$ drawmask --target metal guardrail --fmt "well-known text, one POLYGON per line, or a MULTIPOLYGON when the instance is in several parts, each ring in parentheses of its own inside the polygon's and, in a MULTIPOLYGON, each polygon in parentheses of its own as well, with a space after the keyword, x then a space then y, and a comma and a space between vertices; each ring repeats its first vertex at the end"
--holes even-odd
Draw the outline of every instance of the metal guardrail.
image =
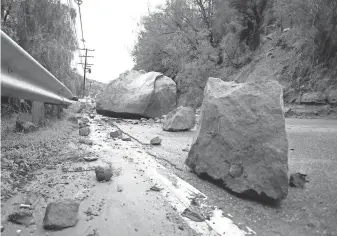
POLYGON ((73 96, 72 92, 62 83, 58 80, 48 71, 14 41, 1 30, 1 96, 7 96, 36 101, 39 101, 52 104, 63 104, 68 105, 74 102, 71 99, 73 96))

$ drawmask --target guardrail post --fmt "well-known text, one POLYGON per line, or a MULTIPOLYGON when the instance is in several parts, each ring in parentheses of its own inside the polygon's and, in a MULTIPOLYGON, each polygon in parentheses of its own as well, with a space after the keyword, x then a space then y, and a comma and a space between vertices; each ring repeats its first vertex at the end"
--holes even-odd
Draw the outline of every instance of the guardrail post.
POLYGON ((33 101, 32 106, 32 122, 37 125, 44 125, 45 111, 44 103, 39 101, 33 101))
POLYGON ((63 106, 57 105, 52 105, 52 113, 53 117, 57 117, 59 118, 61 117, 62 107, 63 106))

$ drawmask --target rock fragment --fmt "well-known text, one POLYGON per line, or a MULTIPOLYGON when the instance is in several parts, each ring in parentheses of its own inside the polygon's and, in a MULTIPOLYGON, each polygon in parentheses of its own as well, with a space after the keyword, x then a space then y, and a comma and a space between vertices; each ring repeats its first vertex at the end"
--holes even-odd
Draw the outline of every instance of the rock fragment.
POLYGON ((60 230, 65 228, 74 226, 77 224, 78 220, 78 214, 80 203, 77 201, 70 199, 64 199, 62 200, 58 200, 54 202, 49 203, 46 208, 44 217, 43 221, 43 225, 44 229, 49 230, 60 230))

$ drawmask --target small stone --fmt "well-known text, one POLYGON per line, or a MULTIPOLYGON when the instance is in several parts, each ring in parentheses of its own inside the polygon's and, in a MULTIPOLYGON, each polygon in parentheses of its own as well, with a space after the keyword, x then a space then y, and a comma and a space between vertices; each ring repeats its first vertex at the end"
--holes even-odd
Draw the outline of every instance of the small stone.
POLYGON ((95 118, 95 115, 94 114, 90 114, 89 116, 91 119, 95 118))
POLYGON ((88 157, 84 157, 83 159, 88 162, 90 162, 98 160, 98 157, 90 156, 88 157))
POLYGON ((80 138, 79 141, 80 144, 93 145, 93 141, 89 140, 90 139, 80 138))
POLYGON ((128 136, 123 135, 122 137, 122 141, 131 141, 131 138, 128 136))
POLYGON ((43 221, 43 225, 44 229, 49 230, 58 230, 63 229, 69 227, 75 226, 78 220, 78 214, 80 203, 74 200, 69 199, 66 199, 62 200, 58 200, 54 202, 48 203, 45 213, 43 221))
POLYGON ((117 187, 117 191, 120 192, 124 191, 123 190, 123 187, 119 185, 117 187))
POLYGON ((184 148, 183 150, 182 148, 182 151, 187 152, 190 150, 188 148, 184 148))
POLYGON ((119 130, 115 130, 115 131, 110 132, 110 137, 113 138, 118 138, 121 134, 119 130))
POLYGON ((306 182, 309 182, 306 179, 307 175, 306 174, 296 173, 292 173, 290 176, 289 185, 292 187, 298 187, 303 188, 306 182))
POLYGON ((1 232, 5 231, 4 230, 4 226, 1 226, 1 232))
POLYGON ((182 225, 178 227, 180 230, 184 230, 184 227, 182 225))
POLYGON ((21 235, 22 230, 21 232, 21 230, 16 230, 16 233, 18 236, 21 235))
POLYGON ((97 181, 101 182, 102 181, 109 181, 113 175, 112 169, 111 167, 107 167, 99 166, 95 168, 95 172, 97 181))
POLYGON ((160 145, 162 140, 162 139, 157 136, 158 137, 156 137, 152 139, 151 139, 150 143, 153 145, 160 145))
POLYGON ((17 212, 15 212, 13 213, 8 216, 8 221, 18 224, 26 225, 27 226, 33 223, 34 221, 34 219, 33 212, 29 210, 21 210, 17 212))
POLYGON ((82 136, 88 136, 90 133, 90 128, 88 127, 82 127, 84 128, 80 128, 79 131, 79 135, 82 136))

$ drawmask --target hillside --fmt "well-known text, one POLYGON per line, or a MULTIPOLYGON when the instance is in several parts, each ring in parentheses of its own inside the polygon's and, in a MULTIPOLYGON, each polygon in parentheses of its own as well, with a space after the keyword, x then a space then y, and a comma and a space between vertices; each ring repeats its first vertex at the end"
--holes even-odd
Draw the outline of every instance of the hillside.
MULTIPOLYGON (((216 77, 226 80, 231 80, 242 82, 267 78, 279 81, 284 88, 284 96, 285 104, 301 104, 296 108, 300 110, 303 103, 309 106, 320 105, 302 113, 307 115, 328 114, 334 114, 337 97, 337 2, 330 0, 298 0, 294 1, 284 0, 208 0, 204 1, 194 0, 172 0, 145 16, 142 20, 137 42, 132 52, 136 64, 134 70, 158 71, 172 78, 177 84, 180 105, 201 106, 203 91, 208 77, 216 77)), ((291 111, 297 111, 293 105, 291 111)))

